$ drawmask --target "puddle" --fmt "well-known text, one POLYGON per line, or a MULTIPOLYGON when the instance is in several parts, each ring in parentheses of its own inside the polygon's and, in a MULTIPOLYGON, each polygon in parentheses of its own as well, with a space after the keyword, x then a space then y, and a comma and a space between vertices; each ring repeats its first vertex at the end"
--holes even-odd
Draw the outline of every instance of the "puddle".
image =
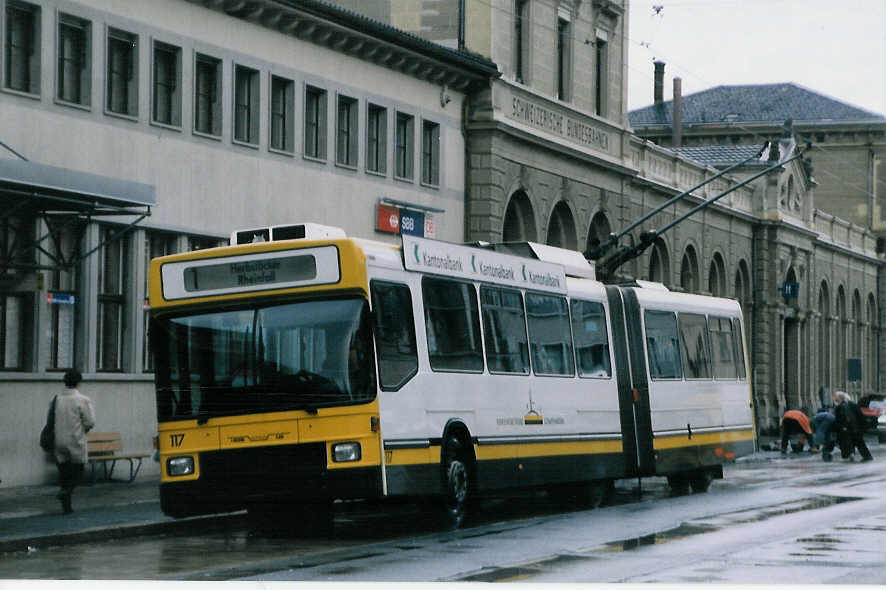
MULTIPOLYGON (((596 553, 610 553, 634 550, 646 546, 655 545, 695 535, 714 532, 728 525, 758 522, 774 517, 807 510, 817 509, 861 499, 857 497, 825 496, 817 496, 777 507, 747 510, 726 514, 710 518, 707 520, 726 520, 723 524, 684 523, 677 527, 663 531, 639 537, 611 542, 590 551, 596 553)), ((838 543, 842 541, 828 537, 813 537, 797 540, 801 542, 818 543, 838 543)), ((832 551, 831 547, 809 547, 809 551, 832 551)), ((865 527, 866 530, 886 530, 886 527, 865 527)))
POLYGON ((527 578, 540 573, 538 569, 527 567, 506 567, 497 569, 490 571, 482 572, 464 577, 459 579, 459 581, 478 582, 511 582, 527 578))
POLYGON ((674 540, 683 538, 694 535, 718 531, 720 527, 709 525, 694 525, 685 523, 672 529, 635 538, 607 543, 602 547, 593 551, 604 553, 626 551, 636 549, 640 547, 659 544, 674 540))

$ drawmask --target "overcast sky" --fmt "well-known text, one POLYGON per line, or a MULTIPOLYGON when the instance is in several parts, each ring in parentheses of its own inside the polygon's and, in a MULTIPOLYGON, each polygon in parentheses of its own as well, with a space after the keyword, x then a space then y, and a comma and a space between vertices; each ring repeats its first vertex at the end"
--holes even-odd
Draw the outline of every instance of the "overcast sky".
POLYGON ((673 77, 681 77, 683 96, 721 85, 729 85, 792 82, 841 101, 886 116, 886 0, 630 0, 629 45, 629 110, 639 108, 653 103, 653 58, 665 61, 664 100, 672 99, 673 77))

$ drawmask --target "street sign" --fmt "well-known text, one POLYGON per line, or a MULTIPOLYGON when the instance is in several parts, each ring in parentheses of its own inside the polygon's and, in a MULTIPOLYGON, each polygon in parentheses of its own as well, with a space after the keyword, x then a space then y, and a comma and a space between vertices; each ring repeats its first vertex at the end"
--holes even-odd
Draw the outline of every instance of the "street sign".
POLYGON ((847 358, 847 380, 850 382, 858 382, 862 380, 862 367, 860 358, 847 358))

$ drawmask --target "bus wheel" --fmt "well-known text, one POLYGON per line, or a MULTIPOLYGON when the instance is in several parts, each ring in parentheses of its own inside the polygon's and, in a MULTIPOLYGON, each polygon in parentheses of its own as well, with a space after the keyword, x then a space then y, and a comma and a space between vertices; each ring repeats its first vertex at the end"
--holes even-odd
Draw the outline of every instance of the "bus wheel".
POLYGON ((462 445, 458 438, 452 437, 447 438, 444 454, 444 471, 443 526, 454 529, 462 525, 467 511, 470 482, 470 475, 468 465, 464 457, 462 445))
POLYGON ((685 474, 673 474, 666 477, 671 490, 671 496, 680 496, 688 494, 690 484, 689 480, 685 474))
POLYGON ((693 493, 703 493, 708 490, 713 479, 712 473, 708 470, 703 468, 694 472, 689 478, 689 482, 691 486, 693 493))

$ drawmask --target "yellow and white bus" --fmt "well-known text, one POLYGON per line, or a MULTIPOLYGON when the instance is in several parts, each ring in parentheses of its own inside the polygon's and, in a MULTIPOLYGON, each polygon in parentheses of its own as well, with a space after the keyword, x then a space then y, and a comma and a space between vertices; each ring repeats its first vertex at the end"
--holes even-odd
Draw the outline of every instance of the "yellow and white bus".
POLYGON ((741 309, 734 300, 671 292, 660 284, 605 285, 595 280, 593 266, 578 253, 536 244, 458 245, 405 235, 400 246, 353 238, 336 228, 306 224, 235 232, 230 246, 153 259, 150 270, 151 345, 155 356, 162 508, 173 517, 235 509, 297 511, 305 528, 329 526, 333 501, 360 498, 423 499, 452 525, 460 525, 471 497, 520 488, 543 487, 556 499, 599 504, 617 478, 666 476, 676 492, 705 491, 726 461, 753 451, 755 437, 741 309))

